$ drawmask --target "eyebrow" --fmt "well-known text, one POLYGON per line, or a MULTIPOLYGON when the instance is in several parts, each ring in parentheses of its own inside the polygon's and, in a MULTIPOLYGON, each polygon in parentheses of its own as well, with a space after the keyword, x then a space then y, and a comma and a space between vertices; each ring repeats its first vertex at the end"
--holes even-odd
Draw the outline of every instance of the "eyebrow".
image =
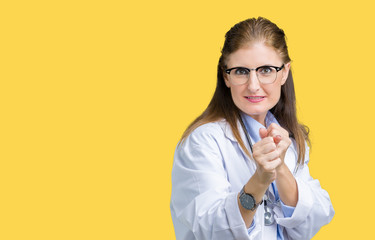
POLYGON ((268 64, 264 65, 263 65, 253 68, 246 67, 242 66, 238 66, 229 68, 227 68, 227 70, 230 69, 240 68, 251 69, 257 69, 263 67, 268 67, 281 68, 279 67, 274 65, 268 64))
POLYGON ((254 69, 262 67, 278 67, 276 65, 266 64, 265 65, 261 65, 257 67, 253 68, 245 67, 246 66, 242 66, 232 67, 235 68, 241 68, 254 69))

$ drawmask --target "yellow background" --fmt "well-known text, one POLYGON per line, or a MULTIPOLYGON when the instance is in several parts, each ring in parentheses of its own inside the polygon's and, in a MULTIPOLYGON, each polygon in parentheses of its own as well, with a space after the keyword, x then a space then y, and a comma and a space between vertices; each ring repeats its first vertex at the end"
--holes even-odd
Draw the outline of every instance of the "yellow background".
POLYGON ((298 115, 301 121, 310 127, 313 146, 310 165, 311 173, 330 194, 336 214, 331 223, 321 229, 314 239, 370 239, 373 234, 374 144, 373 110, 374 98, 374 7, 370 1, 237 1, 1 1, 0 6, 0 183, 0 239, 175 239, 169 208, 171 185, 171 172, 174 149, 186 126, 204 110, 212 96, 216 82, 216 67, 225 34, 235 23, 250 17, 264 16, 277 23, 287 34, 297 94, 298 115))

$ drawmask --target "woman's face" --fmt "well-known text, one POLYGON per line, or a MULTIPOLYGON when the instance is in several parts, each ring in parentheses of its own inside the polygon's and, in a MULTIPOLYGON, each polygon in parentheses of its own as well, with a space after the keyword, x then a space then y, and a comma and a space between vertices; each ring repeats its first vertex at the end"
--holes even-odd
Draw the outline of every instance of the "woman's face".
MULTIPOLYGON (((281 71, 277 72, 277 76, 275 82, 268 84, 263 84, 259 82, 255 71, 251 70, 249 80, 247 83, 240 85, 233 85, 229 80, 229 74, 224 73, 225 82, 227 87, 230 88, 232 98, 236 106, 242 111, 264 125, 265 116, 270 109, 276 105, 279 100, 281 91, 281 87, 286 81, 290 67, 290 63, 285 63, 284 67, 281 71)), ((260 42, 258 42, 246 46, 229 55, 227 63, 227 68, 241 67, 245 67, 250 69, 254 69, 260 66, 266 66, 264 65, 280 67, 284 64, 283 63, 278 53, 272 48, 267 46, 260 42)))

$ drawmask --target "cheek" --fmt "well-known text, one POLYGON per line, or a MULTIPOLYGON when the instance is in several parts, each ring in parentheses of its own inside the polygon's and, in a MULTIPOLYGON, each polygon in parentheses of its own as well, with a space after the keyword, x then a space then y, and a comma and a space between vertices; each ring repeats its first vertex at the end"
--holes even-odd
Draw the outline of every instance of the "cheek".
POLYGON ((232 99, 233 101, 236 106, 241 109, 241 107, 243 104, 242 100, 240 99, 242 99, 242 95, 240 90, 236 87, 231 86, 233 87, 230 88, 232 99))
POLYGON ((242 91, 240 87, 236 86, 237 87, 232 86, 231 89, 232 100, 233 99, 240 99, 242 96, 242 91))
POLYGON ((274 89, 273 89, 269 91, 269 95, 270 95, 272 100, 275 101, 275 105, 279 100, 281 95, 281 88, 279 87, 274 89))

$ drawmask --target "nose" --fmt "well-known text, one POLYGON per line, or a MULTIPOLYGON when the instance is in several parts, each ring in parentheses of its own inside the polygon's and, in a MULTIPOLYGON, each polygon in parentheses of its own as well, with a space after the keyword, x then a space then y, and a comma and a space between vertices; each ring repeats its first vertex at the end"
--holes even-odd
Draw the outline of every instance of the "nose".
POLYGON ((255 71, 251 71, 249 74, 248 89, 251 91, 249 92, 256 93, 258 90, 259 92, 260 87, 260 83, 257 76, 255 71))

